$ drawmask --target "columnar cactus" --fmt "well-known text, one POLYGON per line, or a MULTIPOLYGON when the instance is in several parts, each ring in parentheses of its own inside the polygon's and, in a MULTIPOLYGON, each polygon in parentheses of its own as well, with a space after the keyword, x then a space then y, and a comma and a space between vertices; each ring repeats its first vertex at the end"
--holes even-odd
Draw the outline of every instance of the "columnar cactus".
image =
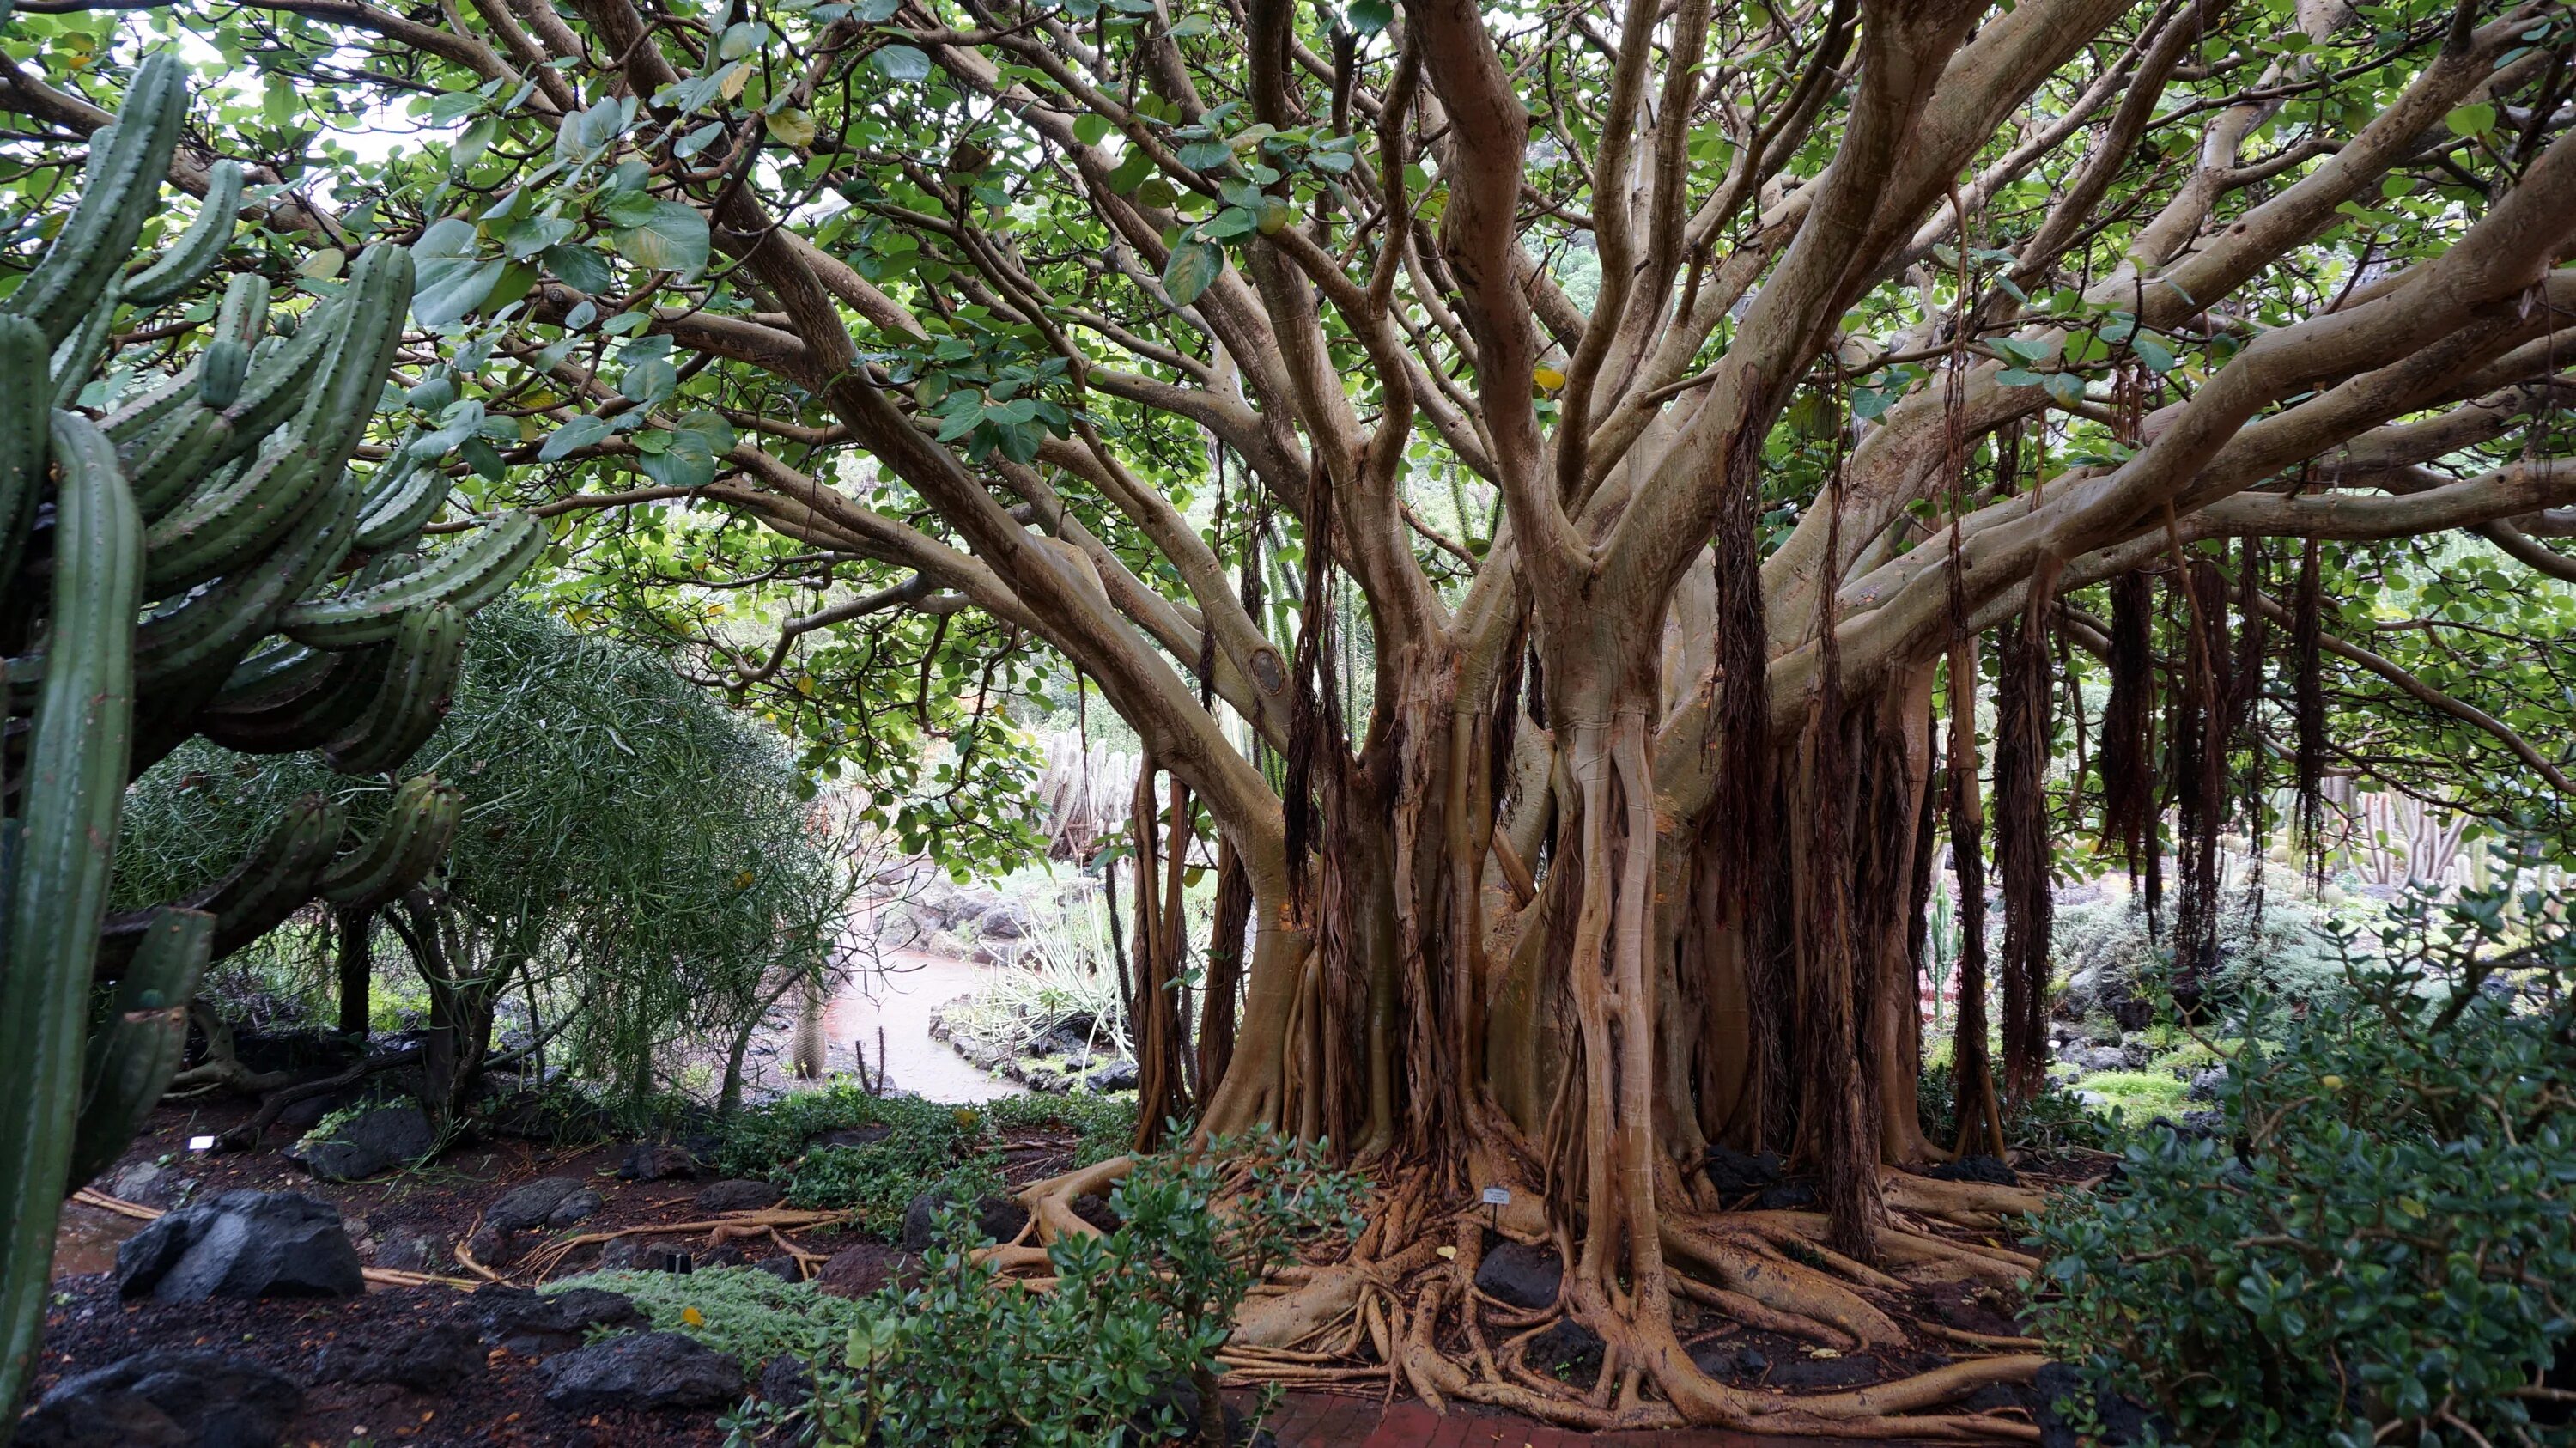
POLYGON ((434 731, 458 675, 464 617, 506 588, 544 544, 533 520, 512 513, 434 555, 417 552, 420 531, 448 501, 445 473, 403 453, 363 473, 350 467, 383 388, 413 292, 413 262, 403 247, 373 246, 359 254, 339 294, 311 308, 288 335, 269 335, 268 283, 254 274, 230 280, 207 341, 187 368, 101 418, 75 410, 124 317, 194 291, 227 250, 242 192, 238 169, 218 164, 193 227, 158 258, 131 269, 132 252, 161 191, 187 100, 181 66, 165 53, 140 66, 116 123, 94 135, 85 194, 42 260, 0 304, 0 623, 9 716, 0 874, 0 1207, 7 1215, 0 1295, 0 1444, 6 1444, 42 1328, 42 1301, 61 1198, 119 1153, 168 1082, 185 1042, 185 1010, 204 964, 258 937, 310 900, 373 909, 424 878, 458 823, 459 793, 427 776, 403 782, 378 830, 351 840, 338 805, 316 794, 296 803, 232 873, 188 900, 111 918, 105 912, 119 808, 125 784, 194 733, 251 753, 315 749, 342 772, 377 775, 397 767, 434 731))

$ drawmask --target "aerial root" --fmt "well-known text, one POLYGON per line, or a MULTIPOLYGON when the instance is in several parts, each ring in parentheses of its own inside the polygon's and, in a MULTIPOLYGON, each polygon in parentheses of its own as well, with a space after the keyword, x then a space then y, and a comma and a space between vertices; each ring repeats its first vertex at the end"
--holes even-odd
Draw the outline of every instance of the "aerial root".
MULTIPOLYGON (((2012 1282, 2038 1265, 2010 1248, 1939 1235, 1927 1219, 1995 1233, 2010 1215, 2036 1208, 2037 1192, 1891 1174, 1889 1198, 1898 1215, 1875 1239, 1885 1271, 1834 1252, 1826 1243, 1827 1219, 1814 1212, 1665 1213, 1659 1234, 1670 1292, 1716 1309, 1741 1325, 1843 1352, 1904 1347, 1911 1328, 1976 1356, 1906 1378, 1839 1393, 1799 1396, 1730 1387, 1697 1368, 1667 1321, 1631 1320, 1627 1297, 1570 1278, 1557 1305, 1527 1310, 1486 1298, 1474 1285, 1486 1216, 1443 1208, 1422 1172, 1407 1172, 1381 1192, 1367 1223, 1343 1260, 1295 1263, 1273 1270, 1238 1307, 1234 1334, 1217 1356, 1230 1382, 1305 1385, 1377 1383, 1407 1388, 1438 1413, 1465 1401, 1580 1430, 1665 1429, 1697 1424, 1787 1435, 1953 1442, 2036 1442, 2040 1434, 2024 1415, 1941 1412, 1941 1407, 1991 1384, 2028 1381, 2045 1361, 2031 1339, 1973 1333, 1892 1313, 1872 1298, 1911 1299, 1913 1279, 2012 1282), (1589 1384, 1565 1382, 1529 1363, 1528 1345, 1568 1317, 1602 1339, 1602 1368, 1589 1384)), ((1044 1271, 1045 1245, 1066 1234, 1098 1231, 1071 1211, 1076 1196, 1104 1190, 1130 1168, 1124 1157, 1030 1186, 1018 1195, 1032 1219, 1020 1242, 986 1250, 1004 1271, 1044 1271)))

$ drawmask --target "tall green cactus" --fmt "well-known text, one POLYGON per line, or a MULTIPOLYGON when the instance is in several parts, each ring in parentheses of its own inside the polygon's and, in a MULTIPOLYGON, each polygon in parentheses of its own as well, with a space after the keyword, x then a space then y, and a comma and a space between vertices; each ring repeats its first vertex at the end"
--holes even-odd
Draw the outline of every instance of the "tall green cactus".
POLYGON ((8 714, 27 723, 6 754, 0 841, 0 1083, 0 1448, 8 1443, 42 1330, 42 1305, 61 1199, 120 1152, 169 1081, 185 1042, 185 1009, 206 962, 252 941, 311 900, 371 909, 425 878, 453 838, 462 798, 431 778, 404 782, 375 832, 352 839, 338 805, 316 794, 292 806, 232 872, 187 900, 109 918, 105 909, 123 787, 194 733, 252 753, 317 749, 343 773, 377 774, 397 768, 433 731, 459 674, 463 617, 505 588, 544 545, 541 529, 515 513, 436 553, 416 552, 420 531, 448 501, 445 473, 403 453, 362 475, 349 467, 376 408, 413 295, 412 259, 402 247, 363 250, 338 292, 269 337, 269 282, 249 273, 228 281, 209 336, 189 366, 101 418, 76 411, 123 318, 195 293, 227 252, 243 191, 237 168, 216 165, 194 225, 159 257, 135 266, 132 250, 159 198, 187 100, 182 67, 165 52, 139 66, 115 124, 94 135, 85 192, 46 254, 0 304, 0 645, 8 714))

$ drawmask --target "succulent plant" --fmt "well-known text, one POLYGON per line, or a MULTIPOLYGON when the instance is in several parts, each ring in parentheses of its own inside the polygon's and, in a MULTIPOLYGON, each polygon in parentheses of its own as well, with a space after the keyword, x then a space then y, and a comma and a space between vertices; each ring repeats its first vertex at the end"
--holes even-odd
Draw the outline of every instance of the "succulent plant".
POLYGON ((434 731, 458 675, 465 617, 507 587, 543 547, 542 531, 525 514, 506 515, 434 554, 418 550, 420 531, 447 503, 447 475, 404 450, 366 471, 351 466, 383 389, 414 288, 407 250, 382 244, 360 251, 340 290, 271 335, 268 281, 254 273, 232 277, 194 361, 101 417, 78 410, 124 317, 163 306, 200 288, 228 249, 243 191, 239 169, 218 163, 191 229, 139 267, 133 253, 168 170, 188 96, 182 67, 166 52, 139 67, 116 122, 94 134, 83 196, 44 256, 0 303, 0 633, 8 715, 0 863, 0 1202, 9 1211, 0 1284, 0 1444, 6 1443, 37 1340, 60 1199, 121 1152, 168 1082, 185 1045, 185 1012, 205 963, 256 938, 317 897, 343 909, 380 906, 427 876, 455 831, 462 797, 431 777, 402 782, 377 830, 353 839, 338 805, 316 794, 297 801, 230 874, 187 899, 110 918, 106 910, 120 804, 126 784, 195 733, 243 752, 315 751, 353 775, 394 770, 434 731))

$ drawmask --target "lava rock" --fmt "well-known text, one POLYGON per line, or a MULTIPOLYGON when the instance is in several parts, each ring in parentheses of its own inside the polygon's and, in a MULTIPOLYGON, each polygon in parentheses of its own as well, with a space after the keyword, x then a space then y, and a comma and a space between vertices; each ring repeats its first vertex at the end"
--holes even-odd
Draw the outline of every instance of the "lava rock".
POLYGON ((605 1243, 599 1265, 603 1271, 628 1270, 686 1272, 692 1270, 693 1258, 690 1248, 679 1239, 622 1236, 605 1243))
POLYGON ((792 1285, 804 1281, 797 1258, 783 1255, 763 1259, 753 1264, 753 1270, 762 1271, 792 1285))
POLYGON ((771 1182, 755 1180, 731 1180, 719 1182, 700 1191, 693 1200, 693 1207, 702 1212, 724 1212, 759 1209, 773 1206, 783 1199, 784 1190, 771 1182))
POLYGON ((2186 1091, 2189 1100, 2213 1103, 2219 1099, 2218 1089, 2229 1078, 2225 1067, 2212 1067, 2194 1072, 2189 1079, 2186 1091))
POLYGON ((315 1374, 315 1381, 357 1384, 391 1384, 422 1393, 443 1392, 486 1368, 486 1359, 470 1324, 452 1320, 433 1323, 414 1333, 398 1345, 374 1347, 344 1344, 325 1349, 315 1374))
POLYGON ((485 1224, 505 1232, 525 1231, 542 1226, 565 1199, 582 1189, 582 1182, 572 1177, 554 1176, 532 1180, 505 1193, 486 1208, 483 1219, 485 1224))
POLYGON ((2019 1186, 2018 1174, 2005 1161, 1991 1155, 1969 1155, 1933 1167, 1922 1174, 1937 1180, 1977 1182, 2003 1186, 2019 1186))
POLYGON ((1086 1085, 1096 1094, 1137 1089, 1139 1077, 1137 1064, 1132 1061, 1117 1061, 1089 1072, 1084 1078, 1086 1085))
POLYGON ((1554 1305, 1560 1293, 1563 1265, 1556 1251, 1505 1239, 1483 1255, 1473 1282, 1477 1289, 1489 1297, 1513 1307, 1536 1310, 1554 1305))
POLYGON ((18 1426, 14 1441, 21 1448, 273 1448, 301 1407, 304 1393, 292 1380, 261 1364, 209 1350, 148 1350, 58 1384, 18 1426))
POLYGON ((892 1134, 892 1127, 884 1124, 872 1124, 851 1128, 845 1128, 822 1133, 809 1139, 807 1145, 809 1150, 831 1147, 862 1148, 873 1145, 886 1139, 892 1134))
POLYGON ((2074 1058, 2075 1062, 2092 1072, 2114 1072, 2128 1069, 2127 1056, 2122 1048, 2115 1046, 2102 1046, 2087 1049, 2074 1058))
POLYGON ((1531 1339, 1524 1347, 1524 1360, 1542 1370, 1572 1368, 1579 1376, 1590 1370, 1597 1370, 1606 1345, 1598 1334, 1571 1319, 1560 1319, 1546 1331, 1531 1339))
MULTIPOLYGON (((1129 1420, 1130 1438, 1140 1443, 1195 1443, 1201 1397, 1189 1380, 1177 1378, 1157 1389, 1129 1420)), ((1225 1440, 1230 1445, 1243 1445, 1254 1439, 1246 1416, 1232 1404, 1221 1403, 1225 1440)))
POLYGON ((1691 1352, 1691 1361, 1704 1373, 1714 1378, 1742 1381, 1759 1379, 1768 1373, 1771 1365, 1766 1355, 1750 1346, 1732 1346, 1722 1342, 1702 1345, 1691 1352))
POLYGON ((622 1159, 618 1174, 623 1179, 638 1182, 651 1182, 674 1178, 695 1178, 702 1170, 699 1160, 683 1147, 668 1143, 637 1142, 631 1145, 622 1159))
POLYGON ((646 1332, 619 1335, 554 1356, 537 1369, 547 1402, 558 1410, 578 1415, 616 1409, 692 1409, 730 1405, 744 1393, 743 1373, 735 1360, 676 1332, 646 1332))
POLYGON ((1124 1218, 1117 1213, 1104 1196, 1096 1193, 1085 1193, 1075 1197, 1069 1206, 1074 1216, 1104 1233, 1112 1233, 1124 1226, 1124 1218))
POLYGON ((2103 1448, 2126 1448, 2151 1441, 2170 1442, 2178 1438, 2170 1423, 2140 1404, 2112 1393, 2094 1393, 2072 1367, 2059 1363, 2043 1364, 2029 1385, 2026 1401, 2041 1432, 2042 1448, 2078 1448, 2078 1444, 2091 1443, 2103 1448), (2065 1410, 2089 1401, 2101 1431, 2080 1436, 2065 1410))
POLYGON ((321 1181, 346 1182, 375 1176, 430 1157, 439 1141, 425 1113, 411 1106, 381 1106, 355 1116, 335 1129, 327 1140, 293 1145, 284 1153, 321 1181))
POLYGON ((1721 1196, 1732 1197, 1778 1184, 1782 1175, 1782 1162, 1777 1153, 1767 1151, 1757 1154, 1748 1154, 1722 1146, 1711 1146, 1707 1153, 1705 1169, 1712 1186, 1721 1196))
POLYGON ((989 908, 977 919, 976 928, 979 935, 998 940, 1018 940, 1028 936, 1032 923, 1025 908, 1014 902, 1005 902, 989 908))
POLYGON ((1788 1182, 1765 1190, 1756 1199, 1754 1205, 1756 1210, 1794 1210, 1814 1207, 1819 1199, 1816 1189, 1810 1182, 1788 1182))
MULTIPOLYGON (((1009 1197, 987 1196, 975 1203, 974 1214, 980 1236, 996 1243, 1007 1243, 1019 1235, 1029 1219, 1025 1208, 1009 1197)), ((912 1199, 905 1212, 901 1241, 906 1251, 926 1252, 936 1241, 936 1216, 949 1199, 944 1193, 924 1192, 912 1199)))
POLYGON ((577 1348, 591 1327, 624 1328, 643 1324, 643 1313, 623 1294, 592 1288, 576 1288, 553 1294, 540 1294, 531 1289, 491 1284, 475 1290, 468 1302, 483 1339, 526 1357, 577 1348))
POLYGON ((109 1194, 122 1200, 148 1203, 154 1198, 168 1195, 164 1180, 167 1174, 162 1166, 149 1161, 132 1164, 119 1171, 110 1183, 109 1194))
POLYGON ((450 1255, 442 1239, 420 1231, 400 1230, 387 1233, 380 1241, 373 1258, 375 1267, 402 1271, 424 1272, 443 1262, 450 1255))
POLYGON ((815 1386, 810 1363, 791 1354, 782 1354, 763 1364, 757 1382, 756 1392, 764 1402, 783 1407, 800 1406, 811 1398, 815 1386))
POLYGON ((903 1258, 892 1248, 877 1243, 864 1243, 844 1249, 827 1259, 817 1271, 814 1280, 818 1290, 841 1297, 855 1299, 873 1295, 891 1282, 910 1277, 909 1259, 903 1258))
POLYGON ((487 1223, 476 1228, 466 1241, 466 1250, 476 1263, 491 1269, 506 1268, 516 1261, 520 1250, 510 1234, 487 1223))
POLYGON ((548 1214, 544 1224, 549 1230, 564 1230, 587 1220, 604 1207, 604 1197, 597 1190, 585 1187, 569 1194, 548 1214))
POLYGON ((163 1302, 194 1302, 211 1298, 310 1297, 356 1296, 364 1291, 363 1267, 335 1206, 300 1194, 236 1191, 164 1214, 118 1247, 116 1271, 122 1297, 151 1296, 163 1302))

